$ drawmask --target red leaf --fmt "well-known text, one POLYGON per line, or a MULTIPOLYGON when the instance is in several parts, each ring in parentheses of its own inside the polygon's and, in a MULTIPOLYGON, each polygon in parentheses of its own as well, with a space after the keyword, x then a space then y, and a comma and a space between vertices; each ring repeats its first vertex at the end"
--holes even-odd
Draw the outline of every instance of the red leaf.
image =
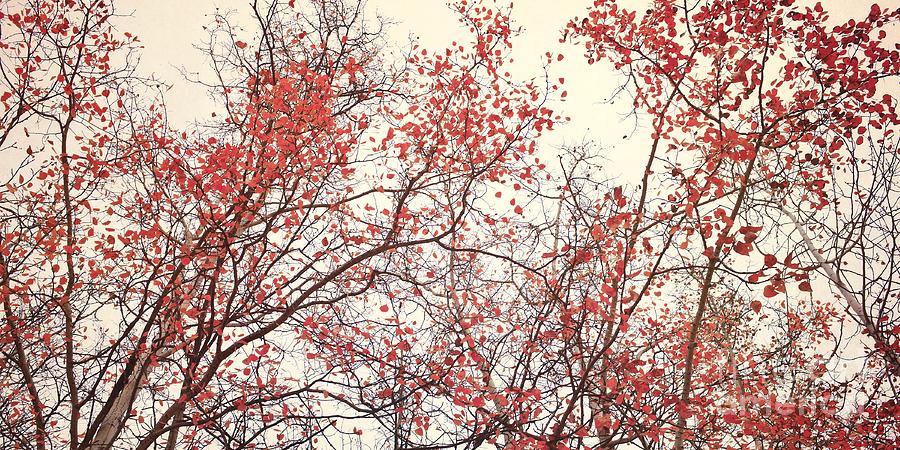
POLYGON ((739 242, 733 246, 734 251, 742 255, 748 256, 753 248, 752 244, 747 243, 739 242))
POLYGON ((755 312, 758 313, 760 312, 762 306, 761 302, 757 300, 753 300, 750 304, 751 309, 755 312))

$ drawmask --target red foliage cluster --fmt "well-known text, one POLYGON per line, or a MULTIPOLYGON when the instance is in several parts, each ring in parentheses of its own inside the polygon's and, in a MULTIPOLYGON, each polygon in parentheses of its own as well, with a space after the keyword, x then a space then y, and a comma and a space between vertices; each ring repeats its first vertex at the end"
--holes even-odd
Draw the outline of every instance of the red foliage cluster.
POLYGON ((470 34, 440 51, 412 46, 402 58, 389 56, 379 23, 364 21, 362 5, 342 0, 253 3, 257 33, 245 35, 224 16, 215 16, 207 51, 215 77, 207 86, 219 104, 215 115, 191 127, 173 127, 153 83, 134 74, 138 38, 116 30, 116 11, 108 1, 21 0, 0 5, 0 146, 7 174, 0 200, 0 445, 12 449, 285 448, 371 445, 401 449, 497 446, 501 448, 895 448, 898 432, 900 248, 894 237, 900 204, 897 100, 889 92, 900 70, 900 54, 887 35, 900 13, 875 6, 863 17, 836 24, 820 4, 808 7, 789 0, 656 1, 642 13, 600 0, 564 28, 562 43, 582 46, 588 62, 620 74, 638 117, 649 117, 653 130, 640 185, 619 186, 601 177, 589 146, 550 150, 539 137, 565 122, 546 102, 566 95, 547 79, 517 81, 508 71, 514 34, 508 10, 466 0, 451 5, 470 34))

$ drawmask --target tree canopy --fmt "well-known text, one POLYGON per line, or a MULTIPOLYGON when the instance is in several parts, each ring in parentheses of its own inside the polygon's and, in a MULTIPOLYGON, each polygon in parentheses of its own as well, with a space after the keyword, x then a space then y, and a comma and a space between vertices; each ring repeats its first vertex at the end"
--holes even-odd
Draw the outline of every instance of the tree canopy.
MULTIPOLYGON (((214 14, 204 51, 213 77, 196 83, 216 100, 216 113, 185 126, 172 124, 158 83, 138 67, 141 37, 121 29, 115 0, 11 0, 0 5, 0 360, 0 449, 229 449, 342 448, 671 449, 699 448, 802 449, 895 448, 900 437, 900 267, 900 156, 897 135, 898 9, 872 6, 845 23, 831 18, 823 5, 787 0, 657 0, 636 12, 625 1, 596 0, 559 29, 559 48, 577 48, 596 71, 622 80, 615 95, 651 126, 646 146, 638 139, 629 150, 643 164, 633 184, 608 175, 596 144, 550 146, 542 136, 568 122, 562 101, 567 95, 604 96, 610 92, 569 92, 552 51, 530 79, 509 73, 516 34, 515 7, 486 1, 458 0, 449 9, 467 30, 437 49, 388 41, 383 21, 354 0, 276 0, 239 5, 254 19, 254 29, 237 28, 228 14, 214 14)), ((614 126, 613 113, 596 119, 598 127, 614 126)))

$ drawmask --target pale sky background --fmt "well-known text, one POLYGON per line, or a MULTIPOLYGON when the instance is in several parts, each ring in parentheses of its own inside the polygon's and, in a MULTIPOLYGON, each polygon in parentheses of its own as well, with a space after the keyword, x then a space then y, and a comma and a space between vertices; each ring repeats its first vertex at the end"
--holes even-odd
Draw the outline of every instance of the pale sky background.
MULTIPOLYGON (((566 58, 551 65, 550 80, 565 77, 564 88, 569 94, 565 102, 548 105, 563 116, 571 117, 571 122, 547 134, 542 142, 545 151, 562 144, 575 144, 589 140, 604 147, 605 165, 612 174, 633 176, 633 182, 639 179, 649 147, 649 131, 645 128, 635 129, 635 119, 623 117, 630 109, 630 99, 623 97, 615 106, 604 102, 618 85, 619 78, 612 66, 603 64, 588 65, 579 46, 560 44, 561 31, 567 22, 575 16, 583 17, 591 0, 517 0, 514 5, 512 15, 515 25, 522 26, 522 33, 513 40, 513 55, 515 62, 510 68, 514 79, 525 80, 542 76, 546 52, 562 53, 566 58)), ((140 75, 154 74, 162 81, 173 85, 166 95, 170 118, 175 126, 208 117, 213 103, 201 87, 185 82, 179 68, 203 74, 206 64, 202 53, 193 47, 209 36, 201 27, 211 22, 214 10, 235 10, 237 21, 250 12, 249 0, 124 0, 117 3, 119 13, 132 15, 119 20, 121 30, 138 35, 144 46, 138 71, 140 75)), ((469 37, 468 31, 459 24, 456 14, 449 9, 446 0, 367 0, 368 11, 379 13, 395 23, 389 28, 388 39, 398 45, 405 44, 410 36, 417 38, 420 45, 431 50, 443 50, 454 40, 464 43, 469 37)), ((630 9, 645 4, 646 0, 628 1, 630 9)), ((252 31, 252 22, 245 22, 252 31)), ((638 124, 649 124, 645 119, 638 124)))
MULTIPOLYGON (((600 152, 606 159, 604 165, 610 176, 620 177, 623 183, 638 181, 649 150, 649 118, 624 117, 631 108, 629 97, 623 95, 613 105, 606 102, 620 81, 619 75, 607 63, 588 65, 579 46, 558 43, 564 25, 575 16, 583 17, 593 0, 516 0, 511 14, 516 25, 522 26, 522 33, 513 40, 513 56, 517 62, 510 68, 514 79, 522 80, 543 76, 544 52, 562 53, 565 59, 550 66, 550 80, 565 77, 564 88, 569 94, 564 103, 549 104, 559 115, 571 117, 571 122, 545 135, 541 142, 544 152, 552 154, 555 146, 591 141, 604 149, 600 152)), ((130 16, 119 20, 121 30, 137 34, 144 44, 138 71, 142 75, 152 74, 173 87, 166 94, 170 120, 177 126, 208 117, 213 105, 204 88, 185 81, 180 68, 203 75, 207 67, 203 54, 194 47, 208 36, 202 26, 211 23, 213 12, 234 10, 237 22, 247 24, 251 33, 254 28, 249 20, 251 0, 118 0, 118 12, 130 16)), ((421 46, 432 50, 442 50, 455 40, 464 42, 468 35, 444 0, 366 0, 370 14, 377 12, 395 23, 389 29, 388 40, 402 46, 410 36, 417 37, 421 46)), ((868 13, 871 1, 823 0, 834 21, 863 17, 868 13)), ((641 10, 650 0, 621 0, 620 4, 629 9, 641 10)), ((887 38, 897 41, 898 31, 887 38)), ((896 94, 899 90, 894 86, 887 89, 896 94)), ((245 40, 252 42, 252 33, 245 40)))

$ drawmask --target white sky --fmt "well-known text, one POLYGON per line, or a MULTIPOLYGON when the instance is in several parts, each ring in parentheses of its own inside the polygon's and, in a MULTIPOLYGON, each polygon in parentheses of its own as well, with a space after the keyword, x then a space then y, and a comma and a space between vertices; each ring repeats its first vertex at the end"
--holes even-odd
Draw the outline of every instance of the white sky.
MULTIPOLYGON (((604 102, 617 87, 618 74, 606 63, 588 65, 579 46, 558 43, 562 29, 572 17, 582 16, 593 1, 587 0, 516 0, 512 15, 514 23, 522 27, 522 34, 513 41, 513 55, 516 61, 511 71, 514 77, 521 80, 542 76, 542 65, 546 51, 565 54, 565 60, 551 65, 551 81, 563 76, 568 96, 565 102, 548 105, 560 114, 571 118, 571 122, 546 135, 542 141, 542 154, 553 154, 552 148, 561 144, 576 144, 588 140, 603 147, 606 171, 624 183, 638 181, 649 150, 648 120, 639 120, 637 129, 634 117, 624 118, 630 108, 630 100, 624 96, 612 105, 604 102)), ((207 69, 203 54, 193 47, 208 36, 202 27, 210 22, 217 8, 223 11, 234 10, 238 19, 249 16, 251 0, 118 0, 118 12, 132 16, 120 20, 122 30, 137 34, 145 45, 139 70, 140 75, 155 74, 160 80, 173 86, 166 96, 170 118, 176 126, 207 117, 213 104, 202 87, 185 82, 179 68, 202 74, 207 69)), ((442 50, 455 40, 464 42, 469 33, 459 25, 455 14, 447 6, 447 0, 366 0, 367 7, 396 22, 389 30, 389 39, 401 45, 411 36, 417 37, 421 45, 432 50, 442 50)), ((835 21, 866 16, 870 7, 869 1, 825 0, 825 5, 835 21)), ((621 0, 620 4, 629 9, 640 11, 650 0, 621 0)), ((891 33, 888 39, 896 39, 899 33, 891 33)), ((887 87, 895 95, 899 89, 887 87)), ((253 42, 249 33, 245 40, 253 42)))
MULTIPOLYGON (((604 156, 608 157, 607 168, 613 174, 634 175, 634 182, 639 178, 648 150, 648 131, 640 129, 631 137, 635 118, 623 119, 631 103, 625 97, 616 108, 603 102, 614 91, 618 78, 611 66, 588 65, 578 46, 558 44, 562 29, 571 17, 582 16, 592 2, 588 0, 517 0, 514 5, 512 14, 515 24, 522 27, 522 33, 513 42, 513 56, 516 60, 511 69, 514 78, 522 80, 543 76, 543 62, 547 51, 565 54, 565 60, 552 64, 550 75, 552 81, 564 76, 568 96, 565 102, 549 105, 557 112, 572 119, 570 123, 546 135, 543 141, 544 146, 580 143, 586 139, 605 146, 604 156)), ((208 36, 202 27, 211 21, 211 14, 218 8, 223 11, 236 10, 238 19, 250 11, 249 0, 124 0, 117 3, 119 13, 132 15, 119 21, 121 30, 138 35, 144 45, 138 72, 143 75, 154 74, 163 82, 174 85, 166 95, 170 118, 177 125, 208 116, 211 102, 201 87, 185 82, 178 68, 201 73, 206 69, 202 53, 193 47, 208 36)), ((469 36, 447 5, 447 0, 367 0, 368 8, 381 14, 395 23, 391 26, 389 39, 398 44, 406 43, 409 36, 417 37, 423 47, 433 50, 442 50, 455 40, 464 43, 469 36)), ((646 4, 646 0, 629 1, 631 7, 646 4)))

